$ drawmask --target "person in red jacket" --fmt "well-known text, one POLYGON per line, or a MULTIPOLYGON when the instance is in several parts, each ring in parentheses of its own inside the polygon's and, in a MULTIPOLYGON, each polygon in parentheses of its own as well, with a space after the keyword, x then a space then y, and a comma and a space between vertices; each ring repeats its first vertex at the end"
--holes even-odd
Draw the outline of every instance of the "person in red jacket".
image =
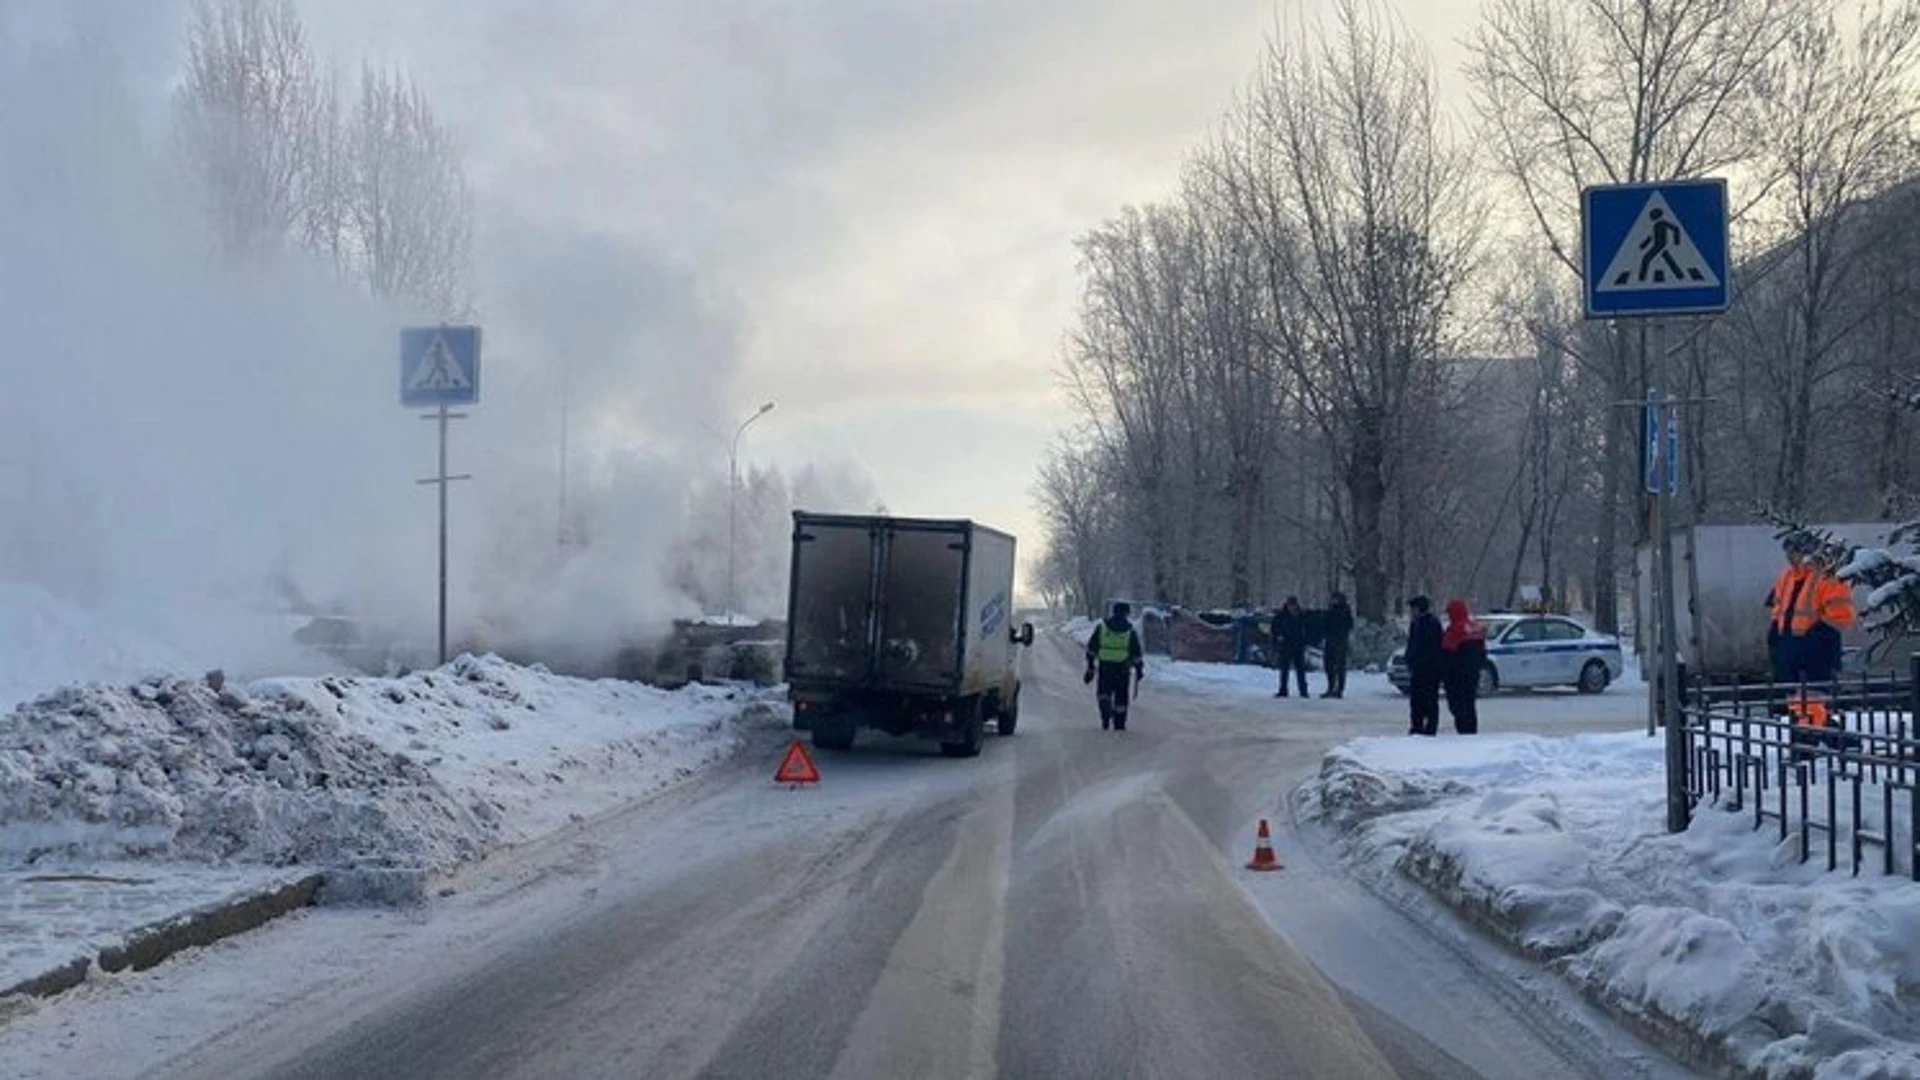
POLYGON ((1472 618, 1468 605, 1463 599, 1453 599, 1446 606, 1448 624, 1442 636, 1443 684, 1447 705, 1457 733, 1464 735, 1476 734, 1478 730, 1477 709, 1477 694, 1481 673, 1486 663, 1486 634, 1484 628, 1472 618))

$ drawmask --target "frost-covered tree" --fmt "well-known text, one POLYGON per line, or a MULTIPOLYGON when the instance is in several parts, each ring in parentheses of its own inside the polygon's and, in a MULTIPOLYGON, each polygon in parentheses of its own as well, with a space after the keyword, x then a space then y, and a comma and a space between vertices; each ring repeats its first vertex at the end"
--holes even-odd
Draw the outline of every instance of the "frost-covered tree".
POLYGON ((448 320, 462 315, 468 306, 471 217, 471 198, 458 148, 420 88, 401 72, 370 69, 363 71, 358 109, 352 131, 352 196, 348 204, 363 275, 376 295, 412 299, 427 305, 433 313, 448 320))
POLYGON ((195 0, 187 32, 185 73, 175 96, 177 143, 221 248, 230 256, 247 260, 303 247, 364 284, 376 295, 412 301, 433 315, 450 319, 466 314, 469 298, 472 203, 459 148, 420 87, 400 71, 366 68, 353 106, 344 104, 335 79, 320 76, 300 15, 291 0, 195 0))
POLYGON ((179 131, 187 166, 198 183, 208 216, 223 248, 232 256, 251 257, 278 250, 293 234, 302 219, 312 157, 317 83, 314 60, 302 22, 290 0, 198 0, 191 9, 186 46, 186 71, 175 98, 179 131))

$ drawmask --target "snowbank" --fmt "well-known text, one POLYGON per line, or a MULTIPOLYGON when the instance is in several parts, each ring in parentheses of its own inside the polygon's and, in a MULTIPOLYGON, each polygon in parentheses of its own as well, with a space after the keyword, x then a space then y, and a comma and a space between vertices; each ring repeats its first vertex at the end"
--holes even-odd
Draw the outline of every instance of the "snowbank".
POLYGON ((1822 862, 1799 863, 1796 843, 1751 828, 1751 816, 1703 807, 1685 835, 1664 832, 1663 744, 1643 735, 1485 736, 1473 739, 1360 739, 1326 757, 1320 775, 1295 794, 1300 812, 1342 830, 1351 856, 1377 876, 1397 869, 1529 955, 1544 961, 1625 1020, 1706 1066, 1755 1075, 1920 1076, 1920 886, 1907 880, 1828 874, 1822 862))
POLYGON ((737 691, 696 687, 672 694, 632 684, 564 678, 491 658, 463 657, 442 669, 395 679, 334 678, 266 680, 240 688, 179 679, 65 689, 0 717, 0 868, 118 859, 322 866, 333 870, 435 872, 620 801, 663 787, 733 752, 753 719, 773 715, 770 706, 750 707, 737 691))

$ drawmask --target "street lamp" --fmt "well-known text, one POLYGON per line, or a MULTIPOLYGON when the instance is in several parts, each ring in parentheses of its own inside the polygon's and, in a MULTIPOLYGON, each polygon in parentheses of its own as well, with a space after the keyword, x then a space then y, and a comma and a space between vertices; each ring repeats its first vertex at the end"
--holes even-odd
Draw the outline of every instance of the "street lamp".
POLYGON ((738 468, 738 451, 740 440, 749 426, 775 408, 775 402, 768 401, 741 423, 732 438, 729 463, 729 532, 726 601, 726 615, 730 623, 737 610, 736 576, 738 468))

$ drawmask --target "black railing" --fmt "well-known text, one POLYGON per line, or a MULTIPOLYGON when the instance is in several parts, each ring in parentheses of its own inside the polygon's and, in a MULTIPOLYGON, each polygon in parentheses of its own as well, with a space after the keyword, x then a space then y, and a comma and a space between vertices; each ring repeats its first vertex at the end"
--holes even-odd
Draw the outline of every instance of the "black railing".
POLYGON ((1773 822, 1783 843, 1797 832, 1800 861, 1807 862, 1816 850, 1815 833, 1823 840, 1828 870, 1839 869, 1844 851, 1855 875, 1872 860, 1885 875, 1903 873, 1920 882, 1920 731, 1920 654, 1913 656, 1908 677, 1863 675, 1820 685, 1755 684, 1689 687, 1682 709, 1686 767, 1682 775, 1667 778, 1670 785, 1682 785, 1690 803, 1752 813, 1755 830, 1773 822))

